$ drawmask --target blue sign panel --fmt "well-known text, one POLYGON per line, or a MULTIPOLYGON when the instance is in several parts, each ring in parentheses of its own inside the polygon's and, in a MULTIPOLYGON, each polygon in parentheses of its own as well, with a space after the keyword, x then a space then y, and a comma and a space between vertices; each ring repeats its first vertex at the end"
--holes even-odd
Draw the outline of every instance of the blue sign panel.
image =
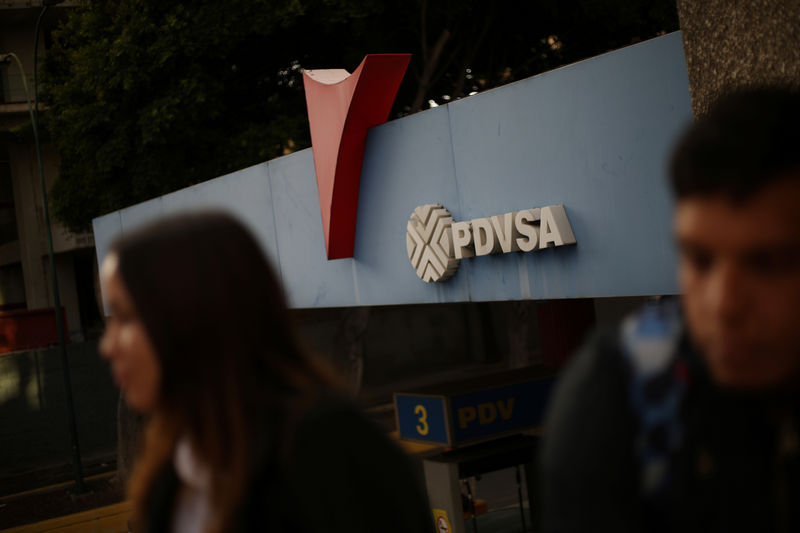
POLYGON ((414 440, 422 440, 447 444, 447 432, 445 416, 444 398, 427 396, 405 395, 397 394, 395 400, 397 413, 399 434, 402 438, 414 440))
POLYGON ((676 294, 674 245, 671 233, 672 200, 666 181, 666 162, 676 137, 692 120, 688 80, 680 33, 673 33, 371 128, 366 142, 358 200, 354 258, 326 260, 318 191, 311 149, 275 159, 93 220, 99 264, 114 237, 144 223, 181 210, 213 207, 230 211, 252 229, 277 269, 292 308, 303 308, 676 294), (555 249, 508 253, 464 259, 449 281, 425 283, 418 276, 408 256, 407 227, 412 211, 427 204, 442 204, 457 222, 562 204, 577 244, 555 249))
POLYGON ((455 443, 478 438, 487 437, 541 424, 544 412, 555 378, 548 378, 535 381, 470 393, 452 397, 451 402, 451 416, 455 443))

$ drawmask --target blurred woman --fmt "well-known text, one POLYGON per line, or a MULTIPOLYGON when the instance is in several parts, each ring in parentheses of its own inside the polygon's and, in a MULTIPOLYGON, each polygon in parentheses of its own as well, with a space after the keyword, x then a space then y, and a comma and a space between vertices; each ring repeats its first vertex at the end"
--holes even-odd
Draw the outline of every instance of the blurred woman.
POLYGON ((332 374, 304 350, 296 339, 280 286, 254 237, 232 217, 218 212, 172 217, 127 235, 115 244, 100 268, 104 294, 111 316, 99 348, 131 408, 152 415, 143 450, 130 485, 136 531, 216 532, 227 531, 336 531, 349 532, 384 531, 411 532, 431 530, 426 505, 406 458, 357 410, 336 395, 332 374))

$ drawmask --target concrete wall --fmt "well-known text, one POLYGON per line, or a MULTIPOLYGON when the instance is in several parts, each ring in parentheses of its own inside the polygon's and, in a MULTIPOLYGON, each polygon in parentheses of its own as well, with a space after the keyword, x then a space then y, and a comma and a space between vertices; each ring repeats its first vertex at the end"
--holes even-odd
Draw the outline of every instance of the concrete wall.
POLYGON ((8 148, 19 237, 19 249, 25 283, 26 300, 29 310, 50 306, 50 294, 44 264, 42 260, 47 251, 42 228, 44 219, 41 204, 41 192, 36 165, 36 157, 33 145, 25 144, 10 144, 8 148))
POLYGON ((677 4, 687 61, 693 108, 696 115, 702 115, 719 95, 733 87, 764 83, 800 84, 800 3, 795 0, 749 0, 745 2, 728 2, 717 0, 678 0, 677 4))
MULTIPOLYGON (((539 349, 535 333, 522 344, 512 346, 511 338, 515 335, 518 323, 515 302, 385 306, 367 308, 324 308, 295 310, 294 316, 298 323, 302 339, 312 350, 331 362, 346 381, 350 391, 366 404, 390 402, 394 391, 423 382, 441 381, 480 369, 485 372, 485 364, 510 362, 512 349, 516 351, 517 366, 535 363, 539 349)), ((536 319, 535 314, 526 318, 535 329, 536 319)))

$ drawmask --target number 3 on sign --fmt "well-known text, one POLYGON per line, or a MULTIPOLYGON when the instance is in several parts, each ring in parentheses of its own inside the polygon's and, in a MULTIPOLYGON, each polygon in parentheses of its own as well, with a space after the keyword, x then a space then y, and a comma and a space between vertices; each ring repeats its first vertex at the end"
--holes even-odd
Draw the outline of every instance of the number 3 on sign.
POLYGON ((427 435, 429 431, 429 426, 427 420, 427 411, 425 407, 421 404, 415 406, 414 413, 420 417, 418 418, 419 424, 415 427, 420 435, 427 435))

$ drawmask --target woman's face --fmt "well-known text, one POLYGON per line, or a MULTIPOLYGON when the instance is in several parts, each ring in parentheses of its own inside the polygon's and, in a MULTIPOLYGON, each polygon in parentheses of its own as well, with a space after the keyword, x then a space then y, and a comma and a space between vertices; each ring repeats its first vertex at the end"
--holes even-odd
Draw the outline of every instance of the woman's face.
POLYGON ((118 256, 111 254, 104 260, 101 270, 101 274, 106 302, 111 314, 106 323, 106 329, 100 342, 99 349, 102 356, 110 361, 112 374, 116 384, 121 388, 128 407, 141 412, 151 412, 157 406, 161 381, 161 369, 151 340, 118 271, 118 256))

